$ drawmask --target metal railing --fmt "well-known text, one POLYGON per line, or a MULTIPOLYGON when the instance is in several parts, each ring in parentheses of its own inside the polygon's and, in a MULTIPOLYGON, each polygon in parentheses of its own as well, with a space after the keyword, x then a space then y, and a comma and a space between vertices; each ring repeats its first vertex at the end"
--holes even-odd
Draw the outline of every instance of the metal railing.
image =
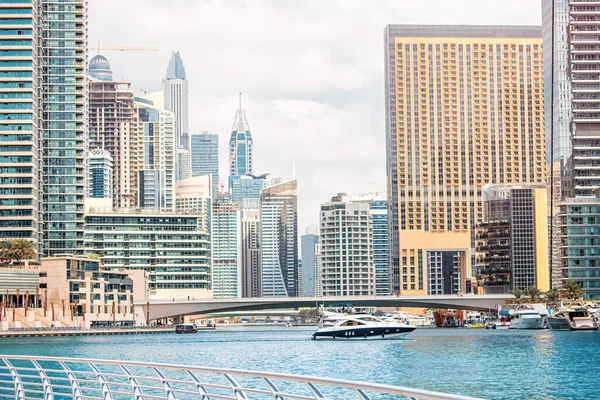
POLYGON ((298 375, 156 363, 53 357, 14 356, 0 355, 0 399, 43 399, 48 400, 69 399, 78 400, 91 399, 106 400, 129 399, 138 400, 155 399, 246 400, 262 399, 283 400, 331 400, 335 399, 352 400, 397 399, 401 398, 434 400, 443 399, 465 400, 475 398, 395 386, 298 375))

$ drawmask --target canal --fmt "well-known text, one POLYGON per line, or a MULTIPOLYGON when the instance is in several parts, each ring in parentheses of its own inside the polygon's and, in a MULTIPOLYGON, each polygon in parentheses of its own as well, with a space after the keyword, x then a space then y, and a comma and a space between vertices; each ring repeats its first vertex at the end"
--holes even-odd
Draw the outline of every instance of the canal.
POLYGON ((162 362, 194 365, 261 370, 375 382, 495 399, 582 399, 597 398, 600 369, 597 350, 600 344, 600 332, 573 332, 464 329, 420 329, 401 340, 341 341, 310 341, 313 328, 304 327, 290 328, 276 326, 227 328, 221 326, 215 331, 186 335, 177 334, 33 338, 8 338, 0 340, 0 353, 10 355, 64 356, 162 362))

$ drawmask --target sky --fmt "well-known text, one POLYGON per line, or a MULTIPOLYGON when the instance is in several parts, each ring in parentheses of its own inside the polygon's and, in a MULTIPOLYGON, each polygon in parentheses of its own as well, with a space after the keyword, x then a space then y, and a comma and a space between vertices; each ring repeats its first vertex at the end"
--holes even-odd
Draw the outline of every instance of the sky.
MULTIPOLYGON (((383 30, 389 24, 541 24, 541 5, 539 0, 174 0, 91 0, 89 4, 89 46, 128 46, 157 48, 159 51, 102 51, 103 55, 110 61, 115 79, 131 82, 137 96, 143 94, 142 90, 160 91, 172 51, 180 51, 190 88, 189 115, 191 134, 206 131, 219 134, 220 178, 226 183, 229 139, 240 92, 254 141, 254 175, 269 173, 276 177, 292 178, 294 168, 298 180, 299 234, 303 235, 307 226, 319 224, 319 206, 339 192, 354 194, 385 191, 386 173, 383 30)), ((98 52, 90 51, 89 59, 98 52)))

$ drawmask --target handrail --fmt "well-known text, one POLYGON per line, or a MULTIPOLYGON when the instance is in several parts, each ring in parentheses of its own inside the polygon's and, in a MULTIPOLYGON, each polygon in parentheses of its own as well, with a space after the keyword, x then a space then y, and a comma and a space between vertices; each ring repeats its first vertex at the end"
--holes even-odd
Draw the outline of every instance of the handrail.
POLYGON ((431 400, 472 400, 476 398, 389 385, 291 374, 233 369, 144 362, 39 356, 0 355, 0 398, 35 399, 125 399, 143 400, 150 399, 196 399, 207 400, 226 399, 237 400, 258 398, 262 399, 285 400, 297 399, 314 400, 355 399, 366 400, 400 398, 431 400))

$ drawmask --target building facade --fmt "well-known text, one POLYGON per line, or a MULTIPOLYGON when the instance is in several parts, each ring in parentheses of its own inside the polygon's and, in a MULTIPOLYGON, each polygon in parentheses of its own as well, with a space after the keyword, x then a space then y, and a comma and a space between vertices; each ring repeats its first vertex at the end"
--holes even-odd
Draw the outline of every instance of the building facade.
POLYGON ((98 54, 91 59, 89 63, 89 74, 91 78, 102 81, 112 81, 112 72, 109 61, 102 55, 98 54))
POLYGON ((322 277, 321 284, 323 296, 366 296, 375 295, 375 267, 373 259, 372 236, 373 235, 370 214, 370 201, 353 201, 344 193, 340 193, 329 202, 321 205, 320 214, 320 244, 322 277))
POLYGON ((259 199, 261 191, 270 185, 270 175, 266 174, 258 176, 248 174, 240 176, 229 176, 229 189, 232 201, 236 202, 240 202, 244 199, 259 199))
POLYGON ((241 213, 239 204, 232 202, 230 198, 226 195, 218 195, 213 205, 211 229, 212 236, 213 272, 213 289, 215 298, 237 298, 242 296, 242 289, 241 280, 242 276, 241 253, 241 213))
POLYGON ((113 172, 113 206, 119 208, 136 207, 136 158, 137 138, 134 99, 134 94, 130 83, 91 79, 89 83, 89 149, 104 149, 112 156, 114 165, 113 172))
POLYGON ((177 158, 176 167, 176 181, 189 178, 191 176, 190 155, 190 151, 182 148, 178 148, 176 154, 177 158))
POLYGON ((88 182, 88 189, 87 196, 94 198, 102 198, 113 199, 113 179, 114 167, 113 158, 108 151, 101 149, 94 149, 90 151, 89 159, 88 182))
POLYGON ((190 212, 197 215, 201 218, 199 227, 204 230, 211 233, 211 225, 212 191, 211 175, 205 175, 181 180, 176 182, 175 193, 175 210, 179 213, 186 213, 190 212))
POLYGON ((375 266, 375 273, 376 295, 388 295, 391 293, 390 284, 389 250, 388 231, 387 200, 374 196, 370 201, 369 213, 372 232, 372 240, 373 262, 375 266))
POLYGON ((259 199, 248 198, 240 201, 242 223, 241 224, 241 246, 242 290, 242 297, 261 297, 262 289, 262 273, 261 236, 261 216, 259 199))
POLYGON ((174 117, 175 144, 176 148, 182 147, 187 150, 190 150, 189 122, 189 106, 188 101, 189 89, 184 66, 179 52, 173 52, 168 67, 165 79, 163 81, 164 108, 173 113, 174 117))
POLYGON ((563 278, 573 280, 578 283, 587 299, 600 300, 600 190, 596 189, 595 196, 590 196, 566 199, 560 206, 560 221, 562 245, 561 250, 561 257, 563 278))
POLYGON ((211 256, 209 233, 201 228, 202 219, 199 215, 174 213, 165 211, 138 209, 111 210, 97 207, 86 212, 86 241, 85 252, 99 255, 105 270, 145 270, 149 277, 150 299, 171 300, 188 300, 212 297, 211 256))
POLYGON ((439 252, 452 251, 461 255, 459 292, 470 292, 475 244, 474 225, 483 220, 483 185, 490 183, 544 182, 546 174, 544 143, 542 56, 541 30, 539 26, 466 26, 389 25, 385 30, 386 108, 386 132, 391 280, 392 291, 408 295, 426 294, 428 289, 428 271, 437 267, 431 263, 438 259, 439 252))
POLYGON ((261 193, 260 198, 261 228, 261 241, 262 269, 261 273, 263 297, 297 297, 298 273, 298 227, 297 204, 297 179, 287 180, 264 189, 261 193))
POLYGON ((239 107, 236 113, 232 129, 232 133, 230 138, 229 155, 229 176, 240 176, 253 173, 253 141, 249 126, 245 112, 242 108, 241 93, 239 95, 239 107))
POLYGON ((204 131, 199 134, 191 134, 191 173, 193 177, 204 175, 211 175, 212 177, 213 191, 212 192, 214 197, 218 194, 219 174, 219 164, 218 141, 218 135, 204 131))
POLYGON ((307 233, 301 237, 301 248, 302 270, 302 274, 301 297, 315 297, 315 287, 317 276, 315 267, 316 261, 316 250, 319 243, 319 236, 315 234, 307 233))
POLYGON ((477 256, 476 260, 478 293, 506 293, 516 289, 525 290, 532 286, 544 291, 550 290, 547 206, 547 189, 545 183, 537 184, 488 185, 484 187, 485 220, 477 226, 477 256))
POLYGON ((137 199, 137 206, 141 208, 162 209, 172 209, 174 205, 173 196, 175 177, 175 138, 173 113, 159 107, 151 100, 143 98, 135 98, 136 114, 136 132, 137 141, 136 154, 137 163, 136 167, 137 199))

